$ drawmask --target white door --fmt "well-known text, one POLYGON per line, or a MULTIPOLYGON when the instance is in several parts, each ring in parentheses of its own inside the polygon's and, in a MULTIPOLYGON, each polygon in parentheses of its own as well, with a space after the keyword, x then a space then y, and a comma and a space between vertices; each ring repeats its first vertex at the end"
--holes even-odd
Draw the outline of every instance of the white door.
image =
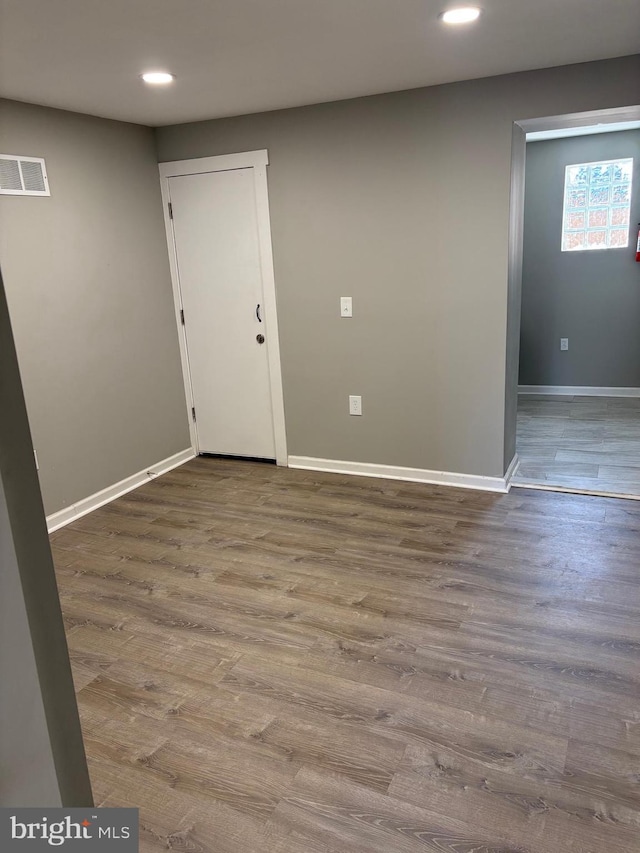
POLYGON ((272 459, 276 457, 268 356, 269 337, 264 306, 256 201, 252 168, 231 169, 168 178, 178 276, 184 315, 187 354, 196 422, 198 452, 272 459))

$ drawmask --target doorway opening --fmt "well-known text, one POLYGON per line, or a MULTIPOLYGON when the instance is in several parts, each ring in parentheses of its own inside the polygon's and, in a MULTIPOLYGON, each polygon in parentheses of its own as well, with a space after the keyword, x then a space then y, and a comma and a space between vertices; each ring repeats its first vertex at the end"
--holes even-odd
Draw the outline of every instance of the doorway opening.
POLYGON ((640 290, 640 266, 636 262, 640 200, 640 106, 517 122, 514 127, 510 245, 505 458, 512 446, 519 464, 511 482, 512 486, 640 498, 640 290))

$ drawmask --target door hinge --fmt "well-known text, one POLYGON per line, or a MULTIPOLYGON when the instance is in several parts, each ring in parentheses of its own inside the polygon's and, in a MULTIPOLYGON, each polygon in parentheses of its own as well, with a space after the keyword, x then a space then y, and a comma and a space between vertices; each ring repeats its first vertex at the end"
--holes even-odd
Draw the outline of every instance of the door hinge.
POLYGON ((184 310, 182 309, 180 311, 180 315, 181 323, 182 325, 186 325, 185 324, 184 310))
POLYGON ((195 407, 192 407, 191 411, 192 413, 192 418, 195 423, 196 420, 196 412, 195 407))
POLYGON ((173 212, 172 203, 170 202, 169 201, 168 206, 169 216, 172 221, 173 218, 173 212))

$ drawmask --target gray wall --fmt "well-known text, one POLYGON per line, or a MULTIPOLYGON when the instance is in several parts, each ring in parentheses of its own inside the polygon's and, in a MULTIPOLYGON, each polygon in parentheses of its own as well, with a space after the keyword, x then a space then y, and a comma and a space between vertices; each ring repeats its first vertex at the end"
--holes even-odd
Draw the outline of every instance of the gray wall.
POLYGON ((40 466, 40 480, 47 514, 57 511, 190 446, 172 298, 153 133, 147 128, 9 101, 0 102, 0 152, 45 157, 51 191, 51 198, 0 196, 0 257, 19 358, 33 437, 40 466))
POLYGON ((640 220, 640 129, 621 132, 529 143, 527 147, 520 364, 520 383, 526 385, 546 385, 640 387, 640 267, 635 261, 637 224, 640 220), (612 159, 620 157, 635 158, 631 212, 630 244, 627 249, 573 252, 561 252, 561 238, 565 166, 572 164, 612 159), (560 352, 560 337, 569 337, 569 351, 560 352))
POLYGON ((60 806, 61 800, 54 765, 27 618, 2 482, 0 482, 0 676, 2 687, 0 694, 0 806, 60 806))
MULTIPOLYGON (((508 242, 512 126, 514 120, 634 104, 636 100, 640 57, 629 57, 302 108, 157 129, 157 143, 161 162, 263 148, 270 150, 269 185, 289 453, 487 475, 502 475, 515 427, 514 413, 505 409, 508 242), (347 395, 363 394, 363 417, 348 417, 347 395), (339 319, 339 295, 354 297, 354 319, 339 319)), ((510 336, 517 342, 517 323, 510 336)))
POLYGON ((92 797, 53 565, 36 471, 27 416, 3 286, 0 278, 0 467, 0 806, 92 806, 92 797))

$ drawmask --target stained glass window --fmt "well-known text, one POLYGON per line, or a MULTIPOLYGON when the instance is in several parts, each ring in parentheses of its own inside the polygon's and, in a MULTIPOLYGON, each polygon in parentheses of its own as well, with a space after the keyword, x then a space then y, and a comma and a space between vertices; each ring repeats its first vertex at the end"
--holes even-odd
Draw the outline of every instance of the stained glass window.
POLYGON ((629 242, 630 212, 633 158, 566 166, 565 174, 564 201, 562 227, 562 251, 579 251, 591 249, 624 248, 629 242))

